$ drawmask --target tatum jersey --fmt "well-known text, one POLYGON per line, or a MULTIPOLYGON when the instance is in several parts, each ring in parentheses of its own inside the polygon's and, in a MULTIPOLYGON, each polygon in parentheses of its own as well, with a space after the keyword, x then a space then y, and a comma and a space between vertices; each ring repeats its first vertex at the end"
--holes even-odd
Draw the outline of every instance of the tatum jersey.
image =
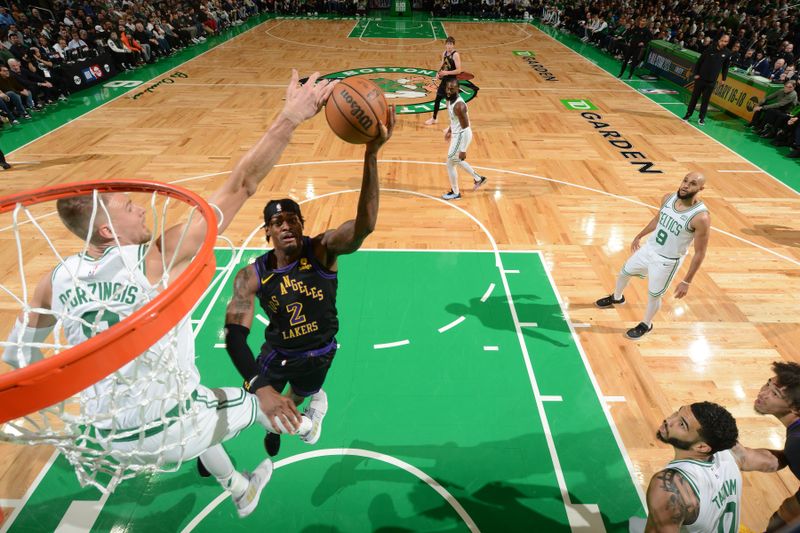
POLYGON ((684 211, 678 211, 675 207, 678 202, 677 193, 672 193, 661 207, 657 224, 654 234, 648 241, 649 246, 657 253, 665 258, 677 259, 686 255, 690 244, 694 238, 694 229, 689 228, 691 220, 700 213, 708 211, 704 203, 700 201, 684 211))
MULTIPOLYGON (((182 320, 172 331, 152 345, 150 349, 125 365, 115 373, 81 392, 82 411, 94 420, 97 427, 122 429, 135 428, 160 418, 163 413, 176 406, 179 400, 193 392, 199 383, 199 374, 194 363, 194 346, 188 317, 182 320), (163 359, 171 354, 177 359, 177 366, 171 374, 165 376, 163 359), (147 402, 152 398, 167 398, 162 401, 147 402)), ((101 257, 95 259, 83 253, 68 257, 53 270, 51 309, 58 315, 68 316, 63 321, 63 329, 67 342, 71 345, 79 344, 128 317, 156 296, 159 291, 149 283, 144 270, 146 245, 126 245, 109 247, 101 257)))
MULTIPOLYGON (((469 127, 462 129, 459 119, 454 110, 456 105, 460 102, 466 105, 463 99, 459 95, 455 102, 451 103, 448 98, 446 101, 447 108, 451 123, 450 128, 452 136, 456 136, 460 133, 465 130, 470 129, 469 127)), ((466 108, 464 112, 468 115, 466 108)))
POLYGON ((337 332, 339 325, 336 306, 337 275, 323 267, 315 258, 310 237, 303 236, 303 252, 298 260, 280 269, 270 269, 271 251, 257 258, 254 265, 259 278, 260 285, 257 296, 270 321, 265 333, 266 341, 262 348, 261 354, 268 354, 272 349, 284 353, 301 352, 315 349, 331 341, 337 332))
POLYGON ((666 468, 680 473, 693 489, 700 505, 699 515, 693 524, 683 526, 681 531, 688 533, 705 533, 710 532, 737 533, 739 529, 739 516, 742 486, 741 473, 731 450, 715 453, 711 462, 703 462, 691 460, 681 460, 671 461, 666 468))

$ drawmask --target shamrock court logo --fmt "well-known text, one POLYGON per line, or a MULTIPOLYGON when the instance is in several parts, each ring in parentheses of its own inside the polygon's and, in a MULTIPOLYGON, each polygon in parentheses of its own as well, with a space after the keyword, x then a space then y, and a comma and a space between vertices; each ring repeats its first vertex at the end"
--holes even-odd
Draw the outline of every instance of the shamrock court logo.
MULTIPOLYGON (((362 76, 377 84, 383 91, 388 103, 395 105, 397 114, 407 114, 428 113, 433 111, 434 100, 439 81, 435 70, 406 67, 369 67, 353 69, 326 74, 321 78, 330 79, 343 79, 351 77, 362 76)), ((461 96, 465 102, 470 101, 476 94, 474 89, 461 83, 460 88, 461 96)), ((445 106, 443 101, 440 106, 445 106)))

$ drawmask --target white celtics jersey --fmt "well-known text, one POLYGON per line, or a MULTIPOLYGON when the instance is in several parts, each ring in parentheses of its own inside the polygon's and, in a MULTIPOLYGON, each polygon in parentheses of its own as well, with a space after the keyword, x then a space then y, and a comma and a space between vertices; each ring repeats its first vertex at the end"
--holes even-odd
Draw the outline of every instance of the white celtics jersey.
MULTIPOLYGON (((94 425, 101 428, 132 429, 159 418, 194 390, 199 383, 199 374, 194 362, 194 344, 189 320, 186 316, 173 330, 152 345, 150 349, 104 379, 80 393, 82 412, 95 421, 94 425)), ((120 247, 112 246, 97 260, 83 253, 68 257, 54 269, 52 276, 52 293, 51 308, 57 315, 64 313, 67 317, 62 322, 63 334, 70 345, 77 345, 126 318, 154 298, 158 293, 145 276, 144 245, 127 245, 120 247)))
MULTIPOLYGON (((460 102, 465 103, 461 96, 459 95, 454 103, 451 104, 449 100, 446 99, 447 108, 450 119, 450 126, 451 134, 454 136, 461 132, 467 128, 462 128, 459 119, 454 111, 455 106, 460 102)), ((467 113, 468 118, 468 111, 465 109, 465 113, 467 113)))
POLYGON ((699 515, 693 524, 682 526, 681 531, 687 533, 706 533, 710 532, 737 533, 739 529, 739 520, 742 485, 741 473, 731 450, 725 450, 714 454, 711 462, 703 462, 692 460, 678 460, 669 462, 666 469, 678 471, 689 483, 698 498, 700 505, 699 515))
POLYGON ((647 243, 657 253, 666 258, 677 259, 686 255, 689 247, 694 238, 694 230, 689 228, 690 221, 699 214, 708 210, 702 201, 695 204, 685 211, 679 211, 674 208, 678 202, 677 193, 672 193, 661 207, 656 228, 647 243))

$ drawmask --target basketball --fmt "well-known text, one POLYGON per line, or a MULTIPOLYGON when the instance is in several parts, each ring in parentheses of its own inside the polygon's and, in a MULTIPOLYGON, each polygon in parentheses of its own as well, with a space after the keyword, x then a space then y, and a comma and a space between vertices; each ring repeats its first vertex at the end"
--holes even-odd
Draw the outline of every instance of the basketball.
POLYGON ((365 144, 380 136, 379 121, 386 122, 388 106, 382 91, 374 82, 362 77, 355 77, 342 80, 337 84, 326 105, 325 113, 327 121, 334 133, 344 141, 354 144, 365 144))

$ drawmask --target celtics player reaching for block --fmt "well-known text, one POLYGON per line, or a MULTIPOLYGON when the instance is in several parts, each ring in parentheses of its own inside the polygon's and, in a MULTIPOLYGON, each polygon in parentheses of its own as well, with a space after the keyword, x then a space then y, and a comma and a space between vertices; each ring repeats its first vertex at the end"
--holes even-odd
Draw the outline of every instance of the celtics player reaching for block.
POLYGON ((704 189, 705 178, 700 172, 690 172, 683 179, 677 192, 663 196, 660 210, 650 222, 634 239, 631 245, 632 255, 624 265, 618 277, 614 293, 596 301, 597 307, 608 308, 625 303, 623 291, 632 276, 648 277, 648 304, 643 321, 625 333, 629 339, 637 339, 653 330, 652 320, 661 306, 661 300, 688 252, 689 245, 694 241, 694 255, 688 270, 675 291, 675 298, 683 298, 687 293, 693 279, 705 258, 711 227, 710 216, 706 207, 696 195, 704 189), (640 239, 654 231, 644 246, 640 246, 640 239))
POLYGON ((446 82, 446 102, 451 125, 445 131, 444 139, 450 142, 447 161, 448 176, 452 189, 441 197, 446 200, 459 200, 461 196, 458 184, 457 166, 466 170, 472 177, 474 182, 473 191, 486 184, 487 178, 476 173, 466 160, 466 152, 472 140, 472 132, 466 104, 459 94, 459 83, 455 78, 446 82))
MULTIPOLYGON (((264 209, 264 226, 267 239, 275 248, 257 258, 255 262, 239 270, 234 281, 234 293, 226 311, 226 347, 236 367, 247 383, 247 388, 275 401, 266 415, 279 418, 285 426, 298 430, 302 418, 296 408, 308 397, 309 403, 304 412, 313 422, 312 431, 300 436, 306 443, 315 444, 320 437, 322 420, 327 411, 327 397, 322 387, 337 349, 336 335, 339 325, 336 306, 338 256, 354 253, 374 229, 377 221, 379 201, 378 151, 389 138, 394 127, 394 108, 390 107, 388 125, 381 124, 382 136, 366 145, 362 184, 355 218, 313 237, 303 235, 304 221, 299 205, 291 199, 271 200, 264 209), (264 341, 257 362, 246 341, 254 316, 254 303, 256 299, 269 318, 264 341), (282 395, 288 384, 287 396, 282 395)), ((279 452, 279 431, 268 431, 265 441, 267 451, 272 457, 279 452)))
MULTIPOLYGON (((93 421, 92 435, 103 448, 134 463, 152 465, 177 464, 199 456, 210 473, 230 492, 240 517, 249 515, 256 507, 262 490, 272 474, 272 463, 266 458, 251 475, 237 472, 221 444, 257 421, 265 428, 281 430, 280 421, 263 414, 273 409, 274 398, 249 394, 242 388, 208 388, 200 384, 190 320, 186 315, 169 334, 154 343, 152 347, 112 374, 80 393, 81 414, 93 421), (164 357, 174 357, 173 372, 164 374, 164 357), (185 391, 185 397, 174 398, 175 391, 185 391)), ((9 341, 21 338, 44 339, 61 316, 64 335, 72 346, 88 340, 101 323, 111 325, 128 317, 160 293, 165 275, 174 280, 186 269, 201 246, 208 229, 202 216, 167 229, 154 241, 146 221, 146 209, 133 203, 125 193, 100 194, 97 202, 90 194, 61 199, 56 203, 59 217, 70 231, 87 242, 85 252, 66 258, 38 283, 30 307, 42 312, 29 312, 27 324, 20 318, 9 336, 9 341), (99 288, 88 292, 80 287, 99 288)), ((318 113, 334 88, 327 80, 317 84, 318 72, 300 87, 297 72, 293 71, 282 112, 256 145, 239 161, 224 184, 209 199, 219 215, 218 229, 221 234, 281 156, 298 125, 318 113)), ((30 364, 43 356, 36 348, 10 347, 3 352, 3 359, 16 367, 30 364)), ((312 422, 306 418, 291 428, 302 436, 311 430, 312 422)))

